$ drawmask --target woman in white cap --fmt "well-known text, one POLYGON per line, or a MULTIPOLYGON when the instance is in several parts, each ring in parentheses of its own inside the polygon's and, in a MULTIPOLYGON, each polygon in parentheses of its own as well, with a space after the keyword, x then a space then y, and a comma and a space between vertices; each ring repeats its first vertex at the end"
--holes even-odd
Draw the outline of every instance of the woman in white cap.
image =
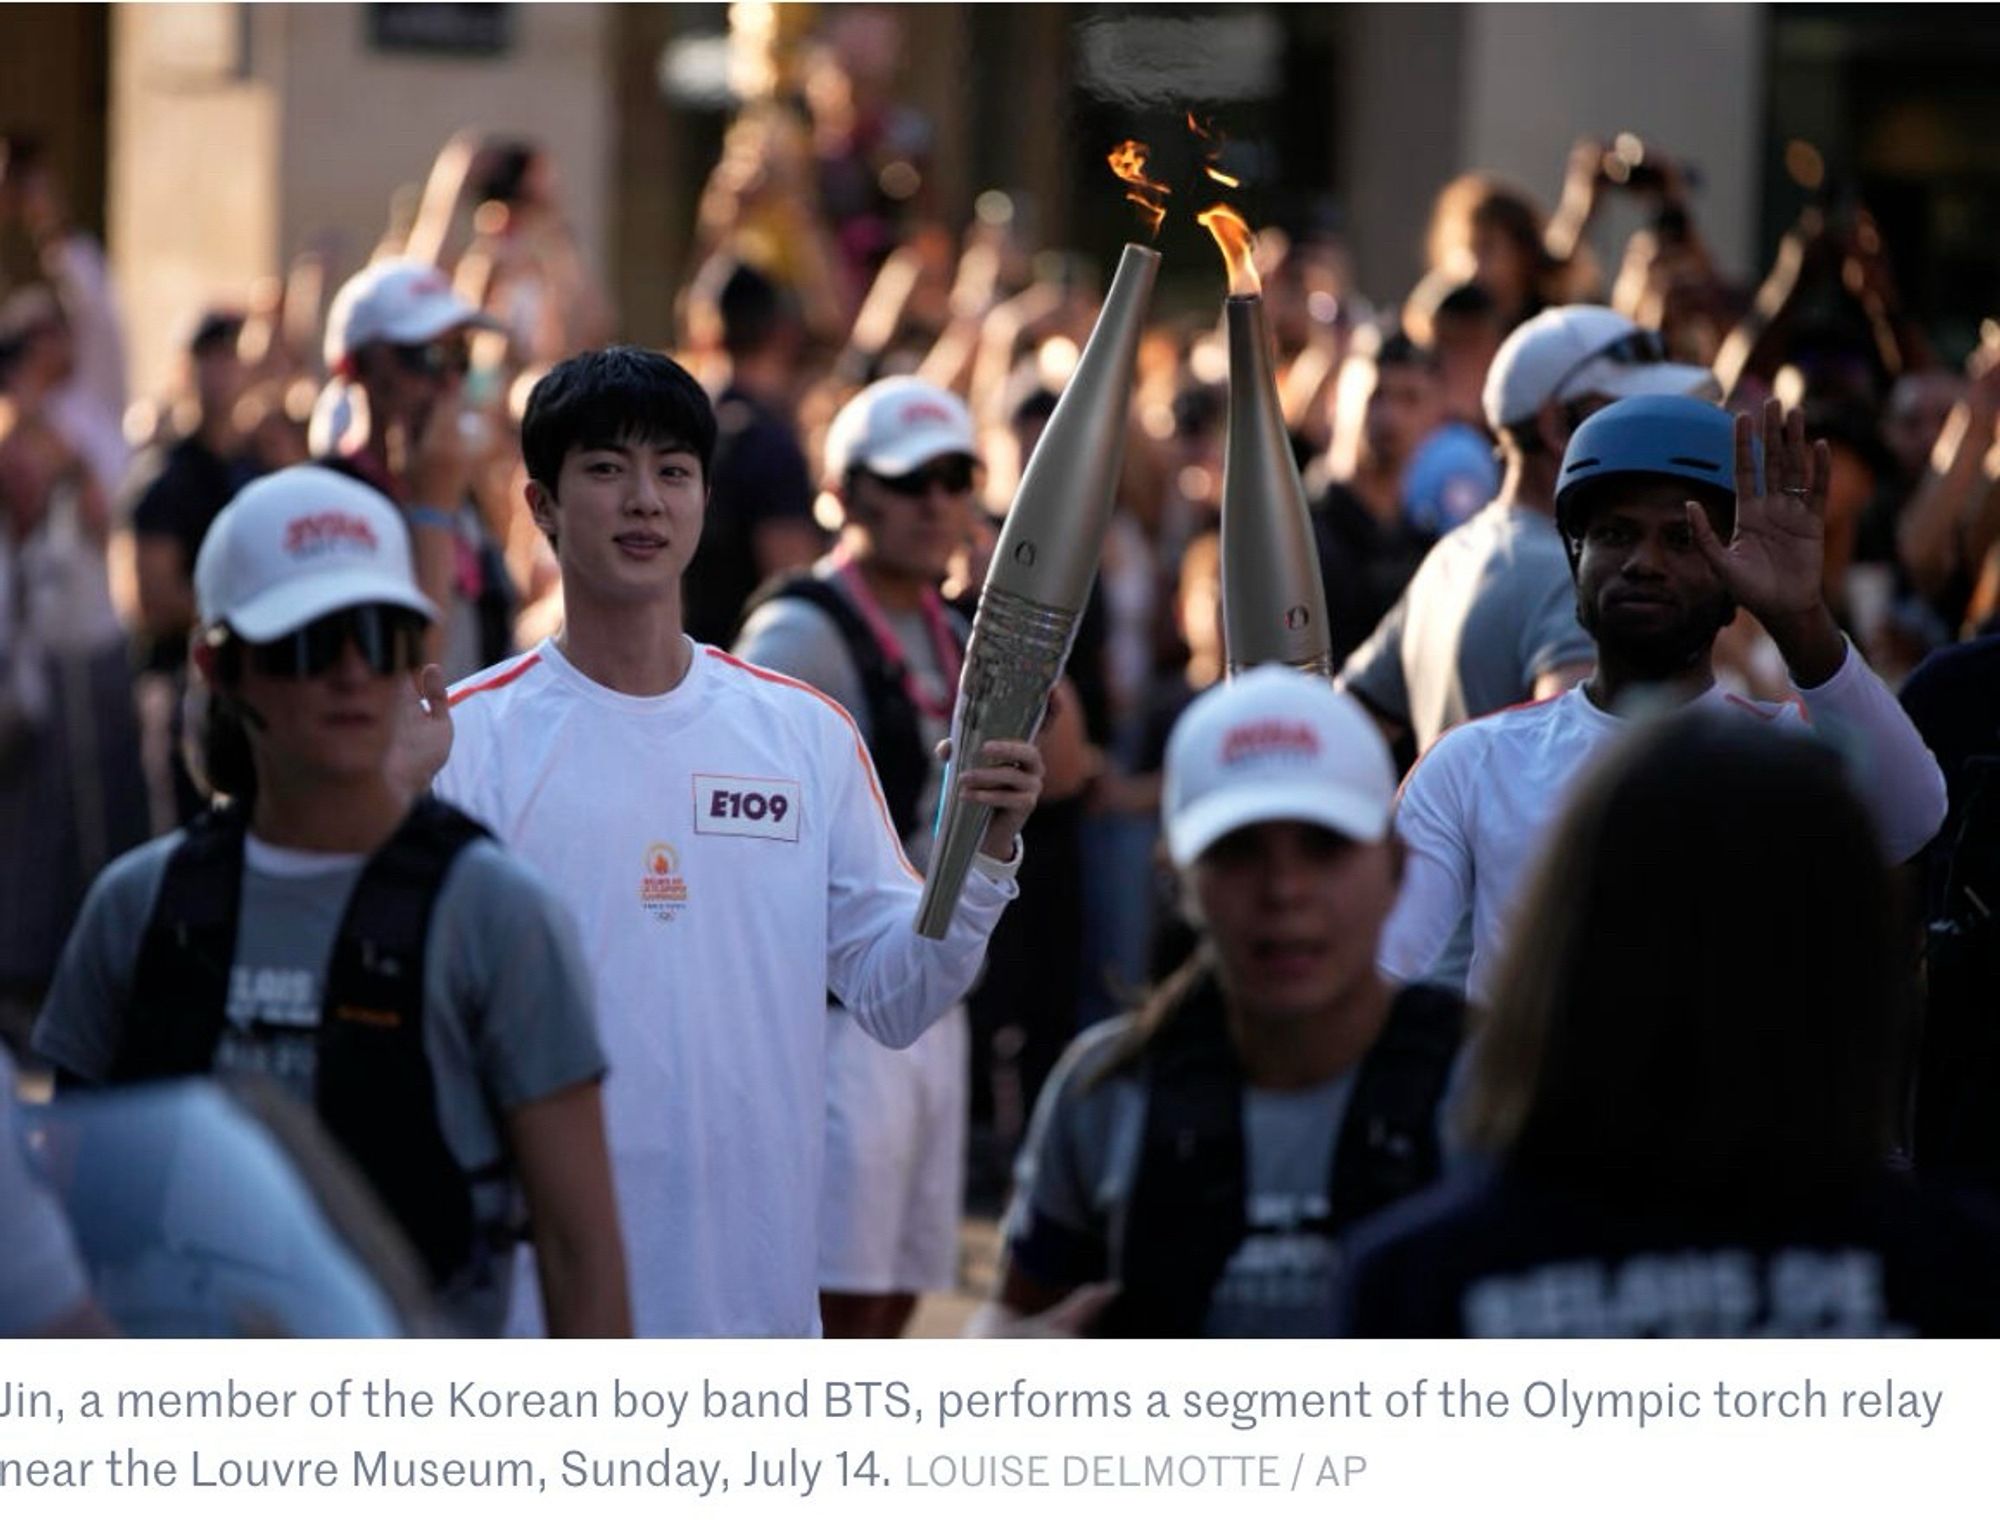
POLYGON ((1137 1012, 1087 1031, 1065 1057, 1038 1102, 1008 1219, 1001 1307, 1013 1316, 1088 1310, 1082 1288, 1112 1282, 1119 1291, 1096 1326, 1117 1335, 1269 1337, 1323 1333, 1336 1270, 1336 1235, 1352 1220, 1427 1185, 1439 1168, 1436 1116, 1460 1033, 1463 1003, 1442 989, 1387 984, 1373 962, 1381 928, 1395 899, 1400 857, 1389 830, 1396 781, 1385 742, 1358 703, 1311 678, 1272 665, 1202 694, 1183 715, 1168 743, 1164 796, 1166 841, 1204 940, 1196 956, 1137 1012))
POLYGON ((201 547, 194 575, 201 622, 193 662, 213 693, 203 734, 206 775, 225 799, 190 825, 115 862, 93 887, 35 1031, 35 1044, 67 1083, 106 1084, 201 1073, 265 1075, 302 1098, 366 1177, 427 1267, 445 1312, 470 1334, 498 1332, 523 1192, 555 1333, 610 1335, 629 1331, 626 1286, 598 1100, 603 1070, 586 977, 567 915, 533 875, 464 814, 396 787, 385 770, 397 717, 435 610, 413 579, 407 531, 393 506, 367 486, 323 468, 301 466, 251 484, 222 512, 201 547))

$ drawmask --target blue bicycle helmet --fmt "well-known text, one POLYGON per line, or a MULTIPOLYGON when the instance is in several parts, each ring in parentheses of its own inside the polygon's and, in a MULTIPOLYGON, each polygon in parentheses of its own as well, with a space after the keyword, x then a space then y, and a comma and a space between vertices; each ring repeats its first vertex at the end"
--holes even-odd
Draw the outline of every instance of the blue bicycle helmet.
POLYGON ((1640 474, 1681 480, 1733 503, 1735 493, 1733 417, 1730 412, 1707 401, 1676 395, 1646 395, 1619 400, 1590 416, 1571 436, 1559 471, 1556 496, 1557 523, 1567 539, 1575 540, 1582 528, 1574 523, 1579 504, 1589 499, 1585 488, 1613 477, 1640 474))

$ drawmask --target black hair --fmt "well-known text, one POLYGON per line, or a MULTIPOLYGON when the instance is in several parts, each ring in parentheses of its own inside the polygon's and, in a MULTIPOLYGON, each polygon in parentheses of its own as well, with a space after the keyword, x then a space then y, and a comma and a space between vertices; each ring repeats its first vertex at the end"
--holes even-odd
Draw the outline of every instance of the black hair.
POLYGON ((1473 1143, 1536 1178, 1603 1192, 1621 1205, 1786 1205, 1814 1189, 1839 1190, 1878 1170, 1897 1127, 1896 1089, 1910 1038, 1894 885, 1840 756, 1813 737, 1692 706, 1637 730, 1579 783, 1527 890, 1474 1062, 1465 1118, 1473 1143))
POLYGON ((1409 366, 1433 372, 1439 370, 1439 363, 1434 353, 1420 345, 1402 330, 1393 330, 1383 335, 1374 350, 1372 359, 1378 370, 1391 366, 1409 366))
POLYGON ((1226 417, 1228 401, 1228 390, 1216 384, 1189 382, 1180 387, 1173 398, 1172 405, 1176 437, 1183 440, 1198 438, 1222 427, 1226 417))
POLYGON ((198 357, 217 350, 235 351, 246 319, 242 313, 225 310, 210 310, 200 317, 188 338, 187 351, 190 356, 198 357))
POLYGON ((713 408, 702 386, 682 367, 661 353, 630 346, 615 346, 572 356, 551 369, 532 389, 521 424, 522 454, 530 478, 553 493, 564 461, 571 451, 618 446, 635 439, 686 449, 699 459, 706 482, 714 451, 717 427, 713 408))
POLYGON ((1060 399, 1060 394, 1042 384, 1027 390, 1008 410, 1008 421, 1011 426, 1019 426, 1035 422, 1045 422, 1052 416, 1060 399))
POLYGON ((0 170, 10 179, 31 174, 42 169, 48 160, 46 143, 38 133, 18 126, 12 126, 0 132, 0 170))
POLYGON ((1498 318, 1497 306, 1489 293, 1475 282, 1467 281, 1449 289, 1438 299, 1434 312, 1434 318, 1498 318))
POLYGON ((193 782, 206 795, 225 795, 247 809, 254 803, 257 783, 252 749, 245 720, 232 694, 242 675, 243 649, 241 642, 229 637, 214 648, 215 664, 213 681, 191 677, 188 700, 192 723, 183 736, 183 761, 193 782))
POLYGON ((527 173, 540 152, 532 143, 516 141, 504 144, 491 151, 491 160, 473 188, 475 203, 496 202, 511 204, 519 200, 527 173))
POLYGON ((737 264, 721 285, 715 299, 722 330, 722 347, 732 357, 751 355, 762 349, 785 325, 796 317, 797 306, 787 290, 750 264, 737 264))

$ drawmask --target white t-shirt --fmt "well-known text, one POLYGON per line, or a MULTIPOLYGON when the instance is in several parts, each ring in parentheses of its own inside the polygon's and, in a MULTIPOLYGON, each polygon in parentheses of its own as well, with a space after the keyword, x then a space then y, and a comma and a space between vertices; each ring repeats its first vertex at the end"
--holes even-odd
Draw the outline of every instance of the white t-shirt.
MULTIPOLYGON (((1446 733, 1418 762, 1401 788, 1395 826, 1408 851, 1401 895, 1384 930, 1379 965, 1393 980, 1410 983, 1433 973, 1460 921, 1470 912, 1473 946, 1466 992, 1475 1003, 1490 999, 1508 921, 1549 827, 1565 808, 1571 781, 1628 725, 1624 718, 1599 710, 1579 686, 1557 697, 1476 719, 1446 733)), ((1920 850, 1944 820, 1945 784, 1935 760, 1901 707, 1850 645, 1843 667, 1824 685, 1800 692, 1802 702, 1756 703, 1712 687, 1689 705, 1733 708, 1780 726, 1811 727, 1848 754, 1851 778, 1875 819, 1887 858, 1897 864, 1920 850)))
POLYGON ((700 646, 683 681, 667 695, 635 698, 594 684, 550 643, 469 679, 453 691, 454 746, 437 791, 486 823, 554 885, 576 914, 597 988, 600 1035, 609 1063, 604 1106, 639 1335, 816 1335, 815 1237, 825 1124, 825 1003, 830 988, 868 1032, 890 1045, 907 1045, 971 986, 989 935, 1016 886, 975 866, 945 941, 922 939, 913 928, 921 881, 902 856, 864 746, 848 715, 809 687, 700 646))

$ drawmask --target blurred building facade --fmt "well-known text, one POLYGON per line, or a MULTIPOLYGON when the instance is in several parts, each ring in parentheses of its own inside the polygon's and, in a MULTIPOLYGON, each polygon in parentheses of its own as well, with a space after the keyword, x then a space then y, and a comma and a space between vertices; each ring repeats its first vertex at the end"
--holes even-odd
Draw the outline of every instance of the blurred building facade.
MULTIPOLYGON (((924 205, 957 221, 983 186, 1016 191, 1042 244, 1081 249, 1106 262, 1132 227, 1101 163, 1113 138, 1169 131, 1190 107, 1227 132, 1242 158, 1251 217, 1339 229, 1364 292, 1393 299, 1416 277, 1431 196, 1460 169, 1493 170, 1552 205, 1573 138, 1633 131, 1699 169, 1698 220, 1724 268, 1750 279, 1801 201, 1783 172, 1785 142, 1810 138, 1847 189, 1877 206, 1907 293, 1952 324, 1969 322, 1992 267, 1983 238, 2000 206, 2000 99, 1985 87, 2000 56, 2000 26, 1980 8, 1824 6, 900 6, 899 93, 931 123, 924 205)), ((105 229, 132 324, 135 384, 157 388, 170 366, 175 327, 199 304, 278 272, 302 248, 322 247, 334 282, 365 259, 448 135, 466 127, 538 140, 553 152, 581 246, 605 275, 630 339, 666 343, 700 189, 720 145, 745 32, 762 27, 796 39, 840 7, 743 5, 226 5, 0 7, 0 84, 13 119, 42 131, 74 186, 81 221, 105 229)), ((1163 242, 1188 292, 1207 294, 1219 276, 1193 225, 1179 210, 1163 242)), ((1611 206, 1598 243, 1612 257, 1637 212, 1611 206)))

